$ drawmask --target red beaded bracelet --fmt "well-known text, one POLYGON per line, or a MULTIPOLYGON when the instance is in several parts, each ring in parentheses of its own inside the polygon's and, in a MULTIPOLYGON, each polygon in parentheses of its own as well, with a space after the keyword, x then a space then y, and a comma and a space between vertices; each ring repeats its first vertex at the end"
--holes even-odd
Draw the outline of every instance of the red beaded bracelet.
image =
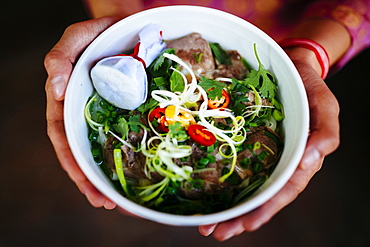
POLYGON ((309 39, 301 38, 288 38, 279 42, 279 45, 283 48, 296 47, 300 47, 308 49, 314 52, 317 58, 322 70, 322 73, 321 78, 325 79, 329 71, 330 64, 329 57, 326 51, 321 45, 314 41, 309 39))

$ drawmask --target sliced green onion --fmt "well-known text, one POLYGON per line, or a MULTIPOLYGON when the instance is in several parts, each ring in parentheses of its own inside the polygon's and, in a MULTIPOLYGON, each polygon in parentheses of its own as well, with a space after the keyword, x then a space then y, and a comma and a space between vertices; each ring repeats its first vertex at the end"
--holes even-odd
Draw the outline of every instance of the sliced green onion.
POLYGON ((272 114, 273 118, 277 121, 279 122, 283 120, 284 119, 284 115, 283 114, 280 110, 274 109, 273 113, 272 114))
POLYGON ((244 169, 247 169, 252 162, 250 158, 248 157, 244 158, 243 160, 239 162, 240 166, 244 169))
POLYGON ((201 160, 196 161, 195 166, 198 168, 203 168, 207 166, 210 162, 210 160, 206 158, 202 157, 204 158, 199 159, 201 160))
POLYGON ((254 143, 253 147, 253 151, 255 151, 261 148, 261 143, 257 141, 257 142, 254 143))
POLYGON ((250 125, 248 126, 253 127, 257 127, 259 125, 256 123, 252 122, 248 124, 250 125))
POLYGON ((121 185, 127 197, 131 196, 130 195, 128 189, 126 180, 123 169, 122 156, 122 154, 121 149, 114 149, 114 161, 117 174, 121 185))
POLYGON ((203 157, 199 160, 195 162, 195 166, 200 169, 204 168, 209 164, 213 164, 215 162, 216 158, 212 155, 209 154, 205 157, 203 157))
POLYGON ((165 177, 164 179, 159 182, 155 184, 150 185, 141 187, 135 187, 138 189, 142 189, 144 190, 139 193, 140 200, 145 202, 153 199, 159 195, 159 194, 164 192, 166 190, 164 190, 167 186, 170 180, 168 177, 165 177))
POLYGON ((204 185, 204 180, 200 179, 196 179, 192 180, 193 187, 198 189, 202 189, 204 185))
POLYGON ((215 144, 212 145, 207 147, 206 150, 207 153, 213 153, 215 149, 215 144))
POLYGON ((262 171, 263 167, 263 166, 260 162, 257 162, 253 163, 252 167, 252 171, 255 173, 258 173, 262 171))
POLYGON ((192 181, 188 180, 189 181, 185 181, 184 186, 185 190, 190 191, 193 189, 193 185, 192 181))
POLYGON ((266 151, 261 152, 258 156, 257 155, 258 160, 262 162, 265 158, 269 156, 269 153, 266 151))

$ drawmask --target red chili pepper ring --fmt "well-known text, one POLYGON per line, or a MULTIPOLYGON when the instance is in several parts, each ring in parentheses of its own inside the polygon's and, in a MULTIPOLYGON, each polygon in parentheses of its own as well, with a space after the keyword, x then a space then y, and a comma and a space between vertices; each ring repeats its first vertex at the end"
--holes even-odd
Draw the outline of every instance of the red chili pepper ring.
POLYGON ((187 131, 191 139, 195 142, 203 146, 207 147, 211 146, 216 142, 216 138, 214 134, 204 127, 204 126, 196 124, 194 124, 189 126, 187 131))

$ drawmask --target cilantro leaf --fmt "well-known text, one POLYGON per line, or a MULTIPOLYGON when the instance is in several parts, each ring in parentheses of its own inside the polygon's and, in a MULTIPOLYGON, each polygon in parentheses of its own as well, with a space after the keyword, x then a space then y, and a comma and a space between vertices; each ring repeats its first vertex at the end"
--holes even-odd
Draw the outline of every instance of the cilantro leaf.
POLYGON ((148 72, 153 78, 158 77, 169 77, 170 75, 170 68, 172 65, 172 60, 168 59, 162 55, 165 53, 174 54, 176 50, 172 49, 167 49, 163 51, 162 52, 158 57, 158 58, 154 60, 148 68, 148 72))
POLYGON ((120 134, 122 139, 125 139, 128 135, 129 130, 127 121, 126 120, 124 117, 121 117, 117 122, 117 123, 113 125, 114 130, 120 134))
POLYGON ((272 78, 272 80, 271 81, 272 76, 269 72, 265 70, 265 74, 264 72, 262 76, 263 77, 263 81, 262 85, 260 89, 261 95, 269 99, 273 99, 275 96, 277 87, 272 78))
POLYGON ((174 49, 165 49, 152 64, 153 65, 151 65, 154 71, 158 70, 164 63, 166 58, 162 55, 165 53, 174 54, 174 49))
POLYGON ((230 90, 230 94, 231 100, 230 107, 234 112, 234 113, 241 116, 246 107, 244 103, 249 101, 248 96, 247 98, 246 93, 251 90, 245 86, 237 80, 232 78, 232 82, 230 90))
POLYGON ((251 85, 256 88, 260 88, 260 74, 259 76, 258 71, 252 69, 251 71, 250 69, 250 73, 248 73, 246 78, 242 81, 245 86, 251 85))
POLYGON ((184 140, 188 138, 187 131, 186 133, 184 126, 183 128, 180 122, 174 122, 174 123, 169 125, 169 133, 172 137, 177 139, 178 140, 184 140))
POLYGON ((216 98, 220 99, 222 96, 222 91, 225 87, 226 86, 225 83, 210 79, 204 77, 200 77, 200 82, 197 84, 202 87, 208 93, 208 97, 212 100, 215 100, 216 98))
POLYGON ((140 128, 146 128, 141 122, 140 120, 141 116, 139 115, 132 115, 129 117, 129 121, 127 123, 130 127, 131 130, 137 133, 141 132, 140 131, 140 128))
POLYGON ((235 80, 233 77, 232 82, 230 89, 231 92, 236 92, 241 94, 245 94, 249 91, 251 90, 249 89, 241 83, 236 79, 235 80))
POLYGON ((142 114, 151 109, 155 107, 159 102, 152 98, 151 98, 144 103, 140 105, 137 109, 138 111, 142 113, 142 114))
POLYGON ((258 89, 262 96, 271 100, 275 97, 276 91, 277 90, 276 81, 273 75, 267 70, 266 70, 261 62, 257 52, 256 45, 255 43, 254 45, 254 50, 256 58, 259 64, 259 66, 258 71, 254 70, 252 70, 242 82, 245 85, 251 85, 257 89, 258 89))

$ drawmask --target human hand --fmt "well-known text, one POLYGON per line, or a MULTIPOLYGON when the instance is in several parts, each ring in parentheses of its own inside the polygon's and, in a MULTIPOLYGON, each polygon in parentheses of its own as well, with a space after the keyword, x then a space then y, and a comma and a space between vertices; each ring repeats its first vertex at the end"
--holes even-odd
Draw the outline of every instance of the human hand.
POLYGON ((296 67, 302 78, 306 91, 308 97, 310 114, 310 131, 309 136, 303 156, 295 172, 285 186, 272 198, 260 207, 249 213, 228 221, 216 224, 204 226, 199 226, 199 232, 203 235, 207 236, 212 234, 218 241, 223 241, 247 231, 255 231, 272 218, 276 214, 295 199, 299 193, 303 191, 315 173, 320 170, 325 157, 336 149, 339 144, 339 122, 338 118, 339 112, 339 106, 336 99, 319 75, 313 64, 306 61, 302 61, 301 59, 295 60, 291 57, 296 67))
POLYGON ((90 203, 95 207, 100 207, 104 206, 107 209, 112 209, 116 207, 116 204, 112 202, 97 190, 86 177, 77 164, 72 154, 68 144, 64 128, 64 118, 63 113, 65 92, 69 78, 73 69, 73 65, 76 63, 79 56, 88 45, 103 31, 111 25, 119 20, 117 17, 104 17, 74 24, 68 27, 59 41, 46 56, 44 62, 48 76, 45 87, 47 98, 47 105, 46 114, 48 135, 54 147, 55 151, 63 169, 67 172, 71 180, 75 182, 81 192, 85 194, 90 203))

